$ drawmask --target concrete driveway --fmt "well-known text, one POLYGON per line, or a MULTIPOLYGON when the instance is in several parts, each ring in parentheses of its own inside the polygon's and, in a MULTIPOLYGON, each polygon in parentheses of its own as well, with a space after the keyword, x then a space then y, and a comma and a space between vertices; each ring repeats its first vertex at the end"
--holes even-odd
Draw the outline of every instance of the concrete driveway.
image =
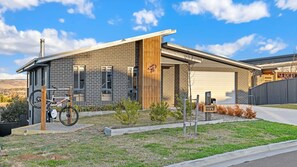
POLYGON ((291 109, 274 108, 268 107, 253 106, 254 111, 258 112, 257 113, 257 118, 260 118, 269 121, 282 123, 294 125, 297 125, 297 110, 291 109))

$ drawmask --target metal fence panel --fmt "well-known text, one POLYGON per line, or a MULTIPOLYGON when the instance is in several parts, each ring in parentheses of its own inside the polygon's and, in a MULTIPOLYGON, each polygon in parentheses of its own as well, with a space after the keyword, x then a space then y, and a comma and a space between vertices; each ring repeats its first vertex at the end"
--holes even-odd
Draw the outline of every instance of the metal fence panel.
MULTIPOLYGON (((293 103, 297 103, 297 77, 293 79, 285 80, 270 82, 257 86, 251 89, 250 90, 250 96, 255 99, 254 100, 255 105, 271 104, 278 104, 293 103)), ((250 103, 254 102, 251 100, 250 99, 250 103)))
POLYGON ((288 91, 289 89, 288 94, 288 103, 296 103, 297 101, 297 79, 291 79, 289 80, 288 81, 288 91))

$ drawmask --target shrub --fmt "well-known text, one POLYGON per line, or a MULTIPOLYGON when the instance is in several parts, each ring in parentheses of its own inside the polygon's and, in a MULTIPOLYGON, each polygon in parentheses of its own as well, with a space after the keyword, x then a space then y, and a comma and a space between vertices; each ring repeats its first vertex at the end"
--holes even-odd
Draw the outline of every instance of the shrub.
POLYGON ((219 105, 218 107, 217 105, 217 112, 220 114, 227 114, 228 111, 226 107, 224 106, 219 105))
POLYGON ((12 102, 6 106, 6 107, 2 113, 1 116, 2 121, 7 122, 15 122, 20 121, 20 115, 27 114, 28 112, 28 106, 27 102, 25 98, 15 97, 12 100, 12 102))
MULTIPOLYGON (((183 116, 184 104, 182 97, 181 99, 177 94, 176 98, 177 102, 177 107, 176 105, 177 111, 178 112, 180 112, 183 116)), ((192 103, 188 100, 186 102, 186 112, 187 116, 192 116, 192 111, 194 106, 194 110, 195 108, 195 102, 194 104, 192 103)))
POLYGON ((199 111, 203 111, 203 106, 206 105, 202 102, 198 104, 200 105, 198 106, 199 110, 199 111))
POLYGON ((160 102, 162 103, 155 103, 157 104, 153 103, 150 107, 151 111, 149 115, 150 115, 150 119, 153 121, 157 121, 162 122, 166 121, 167 118, 170 112, 168 103, 163 101, 160 102))
POLYGON ((177 120, 182 120, 183 118, 183 113, 179 110, 175 110, 177 111, 171 111, 169 114, 170 116, 175 118, 177 120))
POLYGON ((136 101, 132 101, 129 99, 125 100, 122 100, 121 103, 122 103, 124 108, 126 112, 123 112, 122 108, 120 107, 119 106, 116 110, 115 118, 119 120, 123 125, 133 125, 137 123, 139 116, 139 110, 141 109, 141 105, 136 101))
POLYGON ((234 115, 240 117, 243 115, 244 111, 245 110, 241 109, 239 105, 235 105, 234 111, 234 115))
POLYGON ((231 116, 234 116, 234 109, 232 107, 228 106, 226 108, 227 110, 227 114, 231 116))
POLYGON ((251 106, 249 107, 248 108, 247 106, 246 111, 244 115, 246 118, 251 119, 256 118, 256 112, 254 112, 251 106))

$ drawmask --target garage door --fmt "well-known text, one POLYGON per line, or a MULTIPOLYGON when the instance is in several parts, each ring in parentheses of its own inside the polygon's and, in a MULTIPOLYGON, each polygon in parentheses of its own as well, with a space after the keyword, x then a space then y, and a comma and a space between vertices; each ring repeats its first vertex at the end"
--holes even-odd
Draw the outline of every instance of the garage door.
POLYGON ((211 91, 212 98, 216 98, 217 102, 217 104, 235 104, 235 73, 233 72, 208 72, 196 71, 192 71, 191 73, 192 93, 193 98, 194 96, 195 98, 198 93, 200 96, 200 102, 204 102, 205 100, 205 92, 207 91, 211 91))

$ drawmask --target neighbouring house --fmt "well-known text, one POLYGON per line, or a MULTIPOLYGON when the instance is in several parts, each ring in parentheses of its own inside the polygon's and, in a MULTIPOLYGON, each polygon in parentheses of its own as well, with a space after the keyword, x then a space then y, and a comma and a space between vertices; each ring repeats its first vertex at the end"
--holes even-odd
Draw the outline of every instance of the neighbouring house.
POLYGON ((297 77, 297 59, 296 54, 290 54, 286 55, 268 57, 251 59, 243 60, 241 61, 243 62, 255 65, 261 67, 262 71, 256 71, 253 76, 252 81, 252 85, 253 87, 268 82, 282 80, 286 79, 295 78, 297 77))
MULTIPOLYGON (((102 44, 90 47, 57 54, 48 56, 41 56, 29 62, 16 71, 19 73, 27 71, 28 81, 28 94, 34 90, 40 89, 43 84, 49 88, 52 86, 61 87, 66 87, 73 86, 74 90, 74 104, 87 106, 92 105, 102 105, 115 103, 124 98, 128 98, 139 101, 143 108, 148 108, 153 103, 163 100, 168 102, 171 107, 176 103, 176 94, 185 97, 189 96, 189 85, 191 85, 191 93, 194 99, 198 93, 202 102, 204 99, 204 94, 207 90, 212 92, 212 97, 217 99, 217 103, 223 104, 248 103, 248 90, 250 86, 250 79, 252 74, 261 69, 256 66, 211 54, 174 44, 163 42, 163 37, 169 35, 174 34, 176 30, 165 30, 162 31, 102 44)), ((40 111, 30 107, 29 110, 29 118, 31 125, 40 121, 40 111)))

